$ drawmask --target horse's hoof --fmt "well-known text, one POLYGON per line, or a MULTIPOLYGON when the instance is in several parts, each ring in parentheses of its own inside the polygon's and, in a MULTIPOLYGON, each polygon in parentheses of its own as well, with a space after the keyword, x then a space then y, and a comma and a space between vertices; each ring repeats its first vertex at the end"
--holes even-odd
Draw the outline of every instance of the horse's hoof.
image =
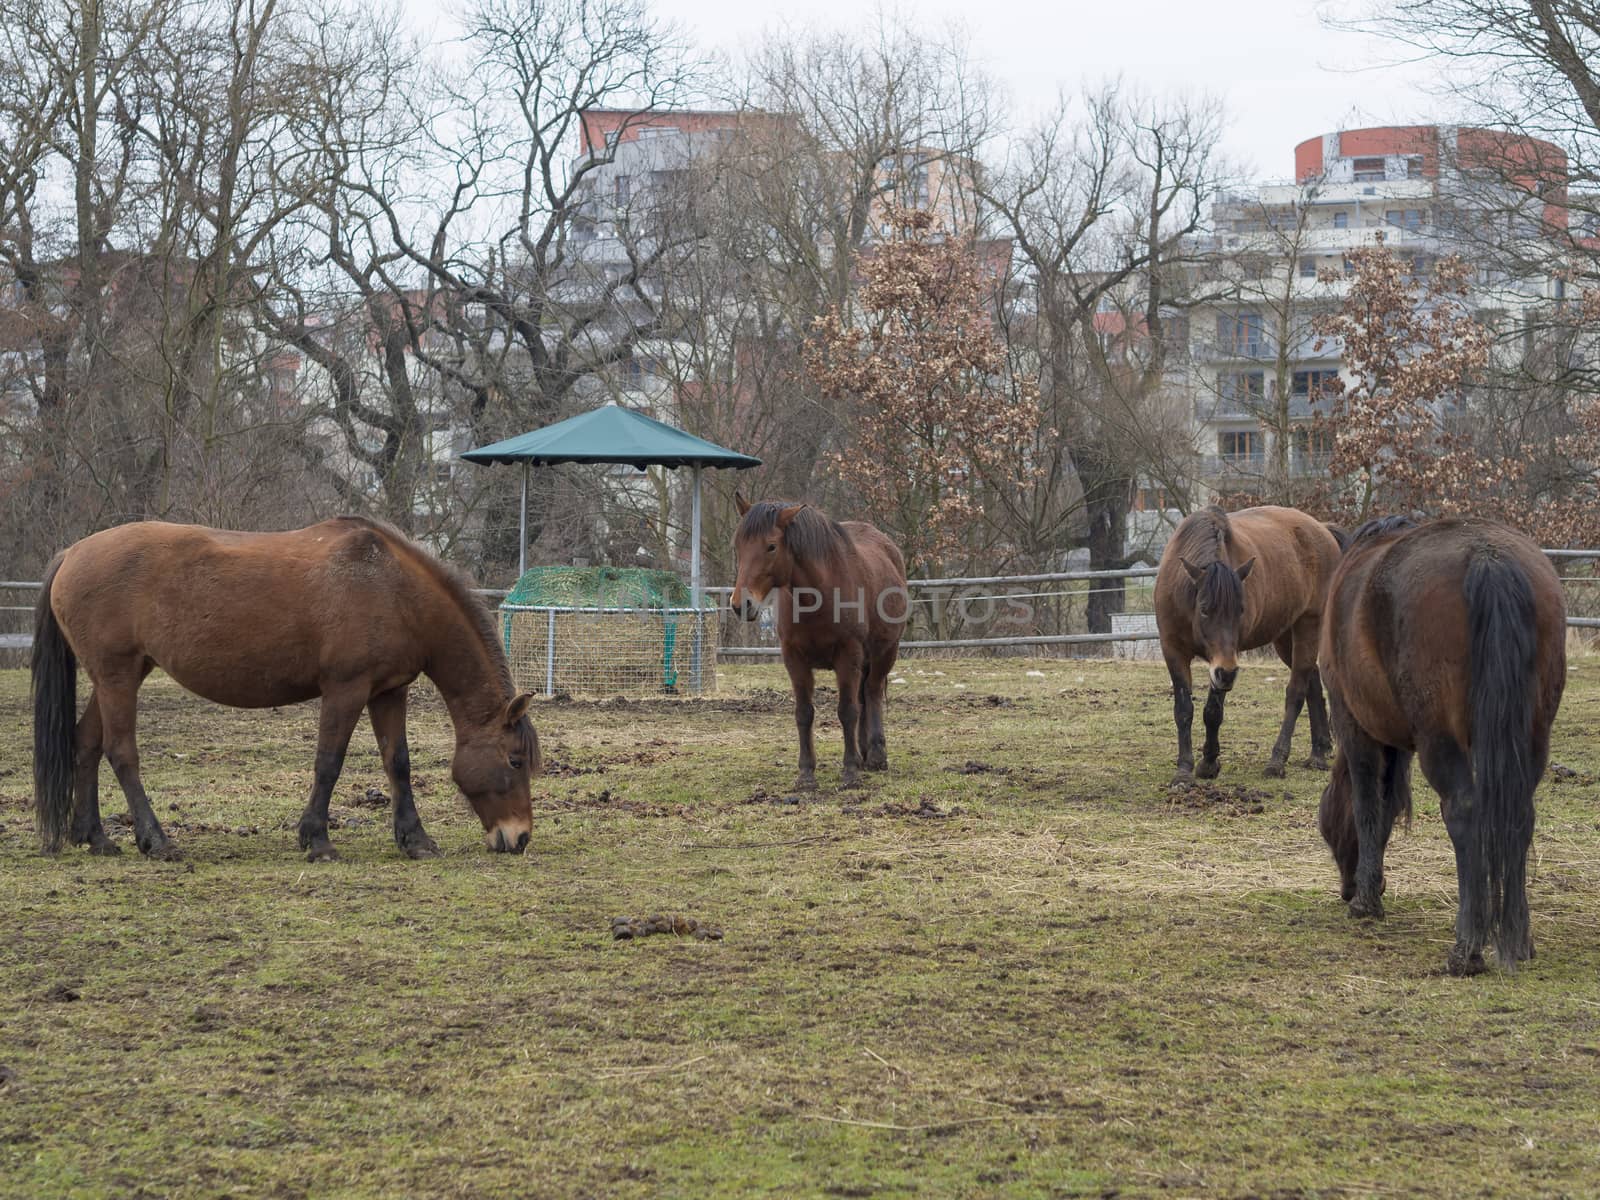
POLYGON ((1168 786, 1172 788, 1186 788, 1192 786, 1194 781, 1194 776, 1192 768, 1178 769, 1168 786))
POLYGON ((863 785, 863 781, 859 773, 852 771, 848 771, 842 774, 840 786, 842 790, 853 790, 860 789, 863 785))
POLYGON ((1264 774, 1270 778, 1284 778, 1286 775, 1286 764, 1277 760, 1273 760, 1268 763, 1264 769, 1264 774))
POLYGON ((792 790, 799 792, 813 792, 817 790, 817 784, 814 774, 808 773, 802 773, 797 778, 792 790))
POLYGON ((1453 947, 1447 959, 1446 969, 1449 974, 1459 977, 1468 977, 1484 973, 1487 968, 1481 952, 1469 952, 1458 945, 1453 947))
POLYGON ((1201 779, 1209 779, 1217 777, 1220 772, 1220 760, 1204 760, 1195 768, 1194 775, 1201 779))
POLYGON ((144 855, 153 861, 177 862, 182 860, 182 855, 177 846, 166 838, 159 842, 153 843, 147 848, 141 848, 144 855))
POLYGON ((110 857, 121 855, 123 849, 103 833, 90 838, 88 845, 88 852, 93 855, 110 857))
POLYGON ((307 861, 312 863, 337 861, 338 855, 334 847, 326 842, 310 846, 306 855, 307 861))
POLYGON ((1304 762, 1303 766, 1307 769, 1321 771, 1327 771, 1331 768, 1325 756, 1314 754, 1304 762))
POLYGON ((401 843, 400 848, 411 860, 421 860, 442 857, 442 853, 434 841, 426 835, 421 835, 401 843))
POLYGON ((1349 901, 1348 907, 1350 916, 1355 919, 1363 919, 1380 920, 1384 918, 1384 908, 1381 898, 1377 897, 1365 898, 1358 894, 1349 901))
POLYGON ((878 772, 882 772, 888 770, 888 761, 886 755, 881 755, 868 758, 865 764, 865 768, 869 771, 878 772))

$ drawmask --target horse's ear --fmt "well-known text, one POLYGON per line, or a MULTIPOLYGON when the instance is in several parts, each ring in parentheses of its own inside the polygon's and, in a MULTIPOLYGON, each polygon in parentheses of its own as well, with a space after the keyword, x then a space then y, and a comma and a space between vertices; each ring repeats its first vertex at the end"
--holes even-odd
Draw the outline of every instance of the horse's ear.
POLYGON ((782 508, 779 512, 776 521, 777 527, 781 530, 786 530, 799 513, 808 506, 804 503, 799 503, 782 508))
POLYGON ((1256 559, 1253 556, 1238 568, 1236 574, 1241 582, 1248 576, 1253 568, 1256 559))
POLYGON ((521 693, 508 702, 504 715, 504 724, 508 727, 514 726, 526 716, 533 697, 533 693, 521 693))
POLYGON ((750 510, 751 504, 744 498, 740 492, 736 491, 734 499, 738 513, 742 516, 746 515, 750 510))
POLYGON ((1192 564, 1185 558, 1180 557, 1179 561, 1193 581, 1198 582, 1202 577, 1204 573, 1203 569, 1192 564))

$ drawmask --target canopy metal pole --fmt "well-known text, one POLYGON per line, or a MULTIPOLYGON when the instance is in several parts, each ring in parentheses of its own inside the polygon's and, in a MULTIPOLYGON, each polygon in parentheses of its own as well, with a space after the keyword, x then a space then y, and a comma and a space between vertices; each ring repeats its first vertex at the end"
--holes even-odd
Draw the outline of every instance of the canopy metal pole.
POLYGON ((693 689, 696 696, 702 693, 702 656, 704 621, 701 591, 701 514, 702 466, 697 464, 693 468, 693 488, 691 508, 691 604, 695 611, 695 617, 692 671, 693 689))
POLYGON ((527 507, 530 464, 525 460, 522 465, 522 478, 519 529, 519 580, 526 571, 527 535, 527 507))

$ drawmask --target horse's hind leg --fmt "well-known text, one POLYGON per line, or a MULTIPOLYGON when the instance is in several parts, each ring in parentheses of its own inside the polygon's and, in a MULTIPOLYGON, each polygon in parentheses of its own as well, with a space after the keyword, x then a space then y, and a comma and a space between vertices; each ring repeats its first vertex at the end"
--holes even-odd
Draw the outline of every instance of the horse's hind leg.
POLYGON ((1429 738, 1419 746, 1418 756, 1427 779, 1441 796, 1444 819, 1455 851, 1458 883, 1458 909, 1455 928, 1455 942, 1447 958, 1447 969, 1454 975, 1475 975, 1486 970, 1482 952, 1490 931, 1492 903, 1487 872, 1477 852, 1475 798, 1471 763, 1464 748, 1446 733, 1429 738))
POLYGON ((1327 770, 1333 748, 1329 717, 1319 668, 1314 665, 1309 670, 1306 693, 1311 742, 1311 752, 1305 764, 1308 769, 1327 770))
POLYGON ((885 771, 888 765, 884 724, 884 711, 888 678, 896 658, 892 652, 888 655, 874 660, 864 675, 862 688, 863 706, 861 717, 861 735, 859 743, 868 771, 885 771))
POLYGON ((861 784, 860 773, 863 764, 858 743, 859 722, 861 713, 860 699, 861 683, 864 674, 862 656, 858 649, 841 653, 835 664, 839 698, 838 715, 843 735, 844 747, 841 786, 845 788, 857 787, 861 784))
POLYGON ((307 852, 308 861, 332 861, 338 857, 327 835, 328 808, 333 790, 341 773, 349 741, 368 698, 363 694, 334 694, 325 694, 322 699, 313 786, 310 798, 298 825, 298 840, 301 849, 307 852))
POLYGON ((92 691, 76 730, 74 757, 74 812, 71 837, 74 844, 86 844, 93 855, 118 855, 122 849, 109 838, 104 829, 100 813, 98 788, 100 763, 103 755, 104 727, 97 692, 92 691))
POLYGON ((1354 879, 1354 893, 1348 902, 1352 917, 1381 919, 1384 914, 1382 895, 1385 889, 1384 857, 1394 821, 1386 792, 1385 748, 1350 723, 1348 735, 1341 737, 1341 749, 1348 767, 1358 850, 1354 879))
POLYGON ((180 857, 157 820, 141 779, 136 734, 136 709, 138 688, 149 668, 144 663, 116 675, 103 672, 94 690, 102 716, 104 752, 126 796, 133 822, 136 843, 143 854, 154 859, 174 860, 180 857))
POLYGON ((412 859, 435 857, 440 853, 437 846, 424 830, 415 806, 410 779, 410 768, 406 729, 407 690, 403 687, 373 697, 368 703, 368 711, 393 796, 394 834, 398 847, 412 859))

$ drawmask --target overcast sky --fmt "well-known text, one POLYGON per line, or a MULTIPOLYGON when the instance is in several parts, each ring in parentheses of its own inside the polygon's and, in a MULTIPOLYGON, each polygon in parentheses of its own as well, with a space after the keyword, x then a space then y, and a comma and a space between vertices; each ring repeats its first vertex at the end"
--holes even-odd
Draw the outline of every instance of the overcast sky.
MULTIPOLYGON (((1245 174, 1260 179, 1284 179, 1293 174, 1293 146, 1303 139, 1339 128, 1452 119, 1445 103, 1425 90, 1432 73, 1423 66, 1394 66, 1397 50, 1359 35, 1332 32, 1323 26, 1313 0, 1234 0, 1222 6, 1188 0, 1064 0, 1054 3, 1002 0, 858 0, 650 0, 654 13, 682 24, 698 46, 732 52, 754 45, 770 27, 857 29, 883 7, 940 32, 955 22, 965 28, 978 64, 1003 83, 1019 113, 1048 109, 1061 89, 1118 76, 1149 91, 1212 92, 1225 101, 1229 120, 1224 149, 1245 174)), ((431 0, 406 0, 421 28, 433 27, 431 0)), ((1365 10, 1369 0, 1328 0, 1343 11, 1365 10)))

